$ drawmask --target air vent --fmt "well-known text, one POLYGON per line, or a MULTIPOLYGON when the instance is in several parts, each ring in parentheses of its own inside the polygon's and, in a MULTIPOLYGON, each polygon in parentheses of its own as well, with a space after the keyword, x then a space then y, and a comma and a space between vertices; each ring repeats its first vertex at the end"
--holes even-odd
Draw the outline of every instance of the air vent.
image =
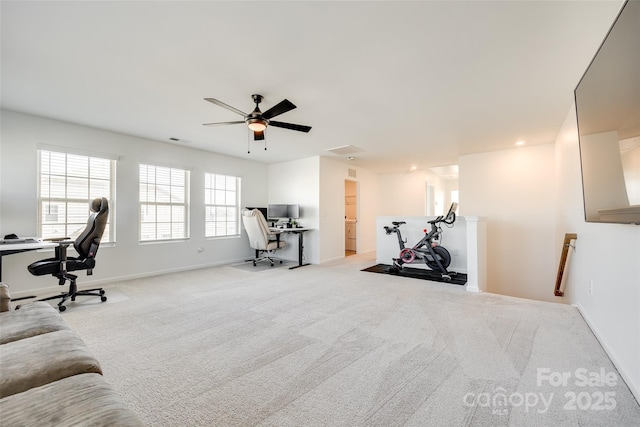
POLYGON ((364 151, 363 150, 355 146, 351 145, 346 145, 337 147, 325 150, 334 154, 343 156, 344 155, 348 155, 360 152, 364 151))
POLYGON ((356 178, 356 170, 354 169, 349 168, 348 171, 348 176, 352 178, 356 178))

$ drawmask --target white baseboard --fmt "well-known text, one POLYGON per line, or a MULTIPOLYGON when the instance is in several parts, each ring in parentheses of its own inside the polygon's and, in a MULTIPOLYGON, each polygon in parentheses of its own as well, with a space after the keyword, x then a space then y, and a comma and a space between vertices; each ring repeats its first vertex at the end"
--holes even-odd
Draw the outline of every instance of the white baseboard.
POLYGON ((579 312, 599 342, 625 382, 634 396, 636 401, 640 402, 640 385, 637 380, 627 373, 624 367, 619 361, 614 350, 611 347, 608 342, 600 332, 593 322, 590 319, 585 309, 581 304, 571 304, 577 308, 579 312))
POLYGON ((342 256, 339 256, 341 257, 336 257, 332 258, 324 259, 320 261, 320 264, 324 264, 335 261, 342 260, 346 257, 342 256))
MULTIPOLYGON (((102 286, 106 287, 115 282, 126 281, 187 271, 220 266, 225 265, 232 264, 245 261, 249 256, 236 259, 228 260, 209 263, 171 269, 162 270, 111 277, 103 279, 89 280, 82 279, 78 284, 78 290, 89 289, 102 286)), ((12 292, 10 290, 12 299, 21 298, 34 295, 40 296, 51 295, 68 290, 68 282, 63 286, 54 285, 41 288, 12 292)), ((51 282, 56 284, 56 279, 51 276, 51 282)))

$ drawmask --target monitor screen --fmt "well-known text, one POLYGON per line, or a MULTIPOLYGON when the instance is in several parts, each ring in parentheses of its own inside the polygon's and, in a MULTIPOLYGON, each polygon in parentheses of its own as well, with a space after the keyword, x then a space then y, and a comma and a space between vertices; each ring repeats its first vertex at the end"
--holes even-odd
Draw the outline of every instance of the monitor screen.
POLYGON ((268 207, 268 218, 288 218, 287 213, 287 205, 285 204, 269 204, 268 207))
POLYGON ((292 219, 297 219, 300 217, 299 206, 298 204, 288 204, 287 207, 287 216, 285 217, 292 219))

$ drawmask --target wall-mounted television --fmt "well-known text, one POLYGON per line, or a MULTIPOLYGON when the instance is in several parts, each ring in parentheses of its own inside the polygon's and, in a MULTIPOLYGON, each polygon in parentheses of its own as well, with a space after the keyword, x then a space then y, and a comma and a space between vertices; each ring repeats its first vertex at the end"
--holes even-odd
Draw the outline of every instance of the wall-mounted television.
POLYGON ((621 10, 574 92, 578 127, 585 216, 586 222, 632 223, 640 224, 640 1, 626 1, 621 10))

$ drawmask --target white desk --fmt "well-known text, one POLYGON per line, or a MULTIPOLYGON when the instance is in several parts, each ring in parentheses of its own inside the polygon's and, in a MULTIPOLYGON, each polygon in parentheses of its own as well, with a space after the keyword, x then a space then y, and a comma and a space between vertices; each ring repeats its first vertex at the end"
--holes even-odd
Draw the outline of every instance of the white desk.
POLYGON ((2 279, 2 257, 13 254, 41 249, 50 248, 54 248, 58 246, 58 242, 46 242, 36 238, 28 238, 24 241, 22 241, 15 243, 0 243, 0 282, 2 279))
POLYGON ((289 269, 293 269, 308 265, 310 263, 303 263, 303 232, 313 230, 310 228, 306 228, 302 227, 298 228, 286 228, 270 227, 271 232, 272 231, 286 233, 293 233, 298 234, 298 264, 289 268, 289 269))

